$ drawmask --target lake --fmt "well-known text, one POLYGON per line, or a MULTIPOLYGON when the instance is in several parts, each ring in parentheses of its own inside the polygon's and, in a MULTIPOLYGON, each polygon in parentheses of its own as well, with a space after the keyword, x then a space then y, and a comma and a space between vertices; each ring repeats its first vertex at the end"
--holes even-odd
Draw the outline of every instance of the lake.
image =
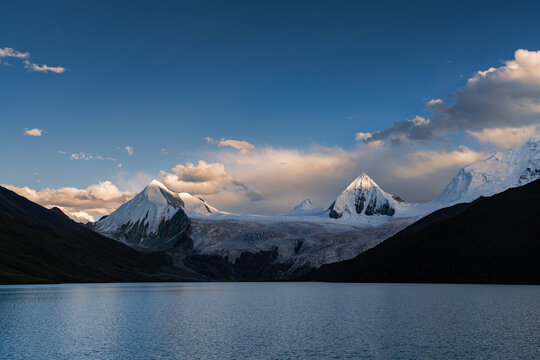
POLYGON ((280 283, 134 283, 130 284, 87 284, 65 285, 0 286, 0 359, 325 359, 334 358, 355 359, 540 359, 540 286, 375 284, 280 283))

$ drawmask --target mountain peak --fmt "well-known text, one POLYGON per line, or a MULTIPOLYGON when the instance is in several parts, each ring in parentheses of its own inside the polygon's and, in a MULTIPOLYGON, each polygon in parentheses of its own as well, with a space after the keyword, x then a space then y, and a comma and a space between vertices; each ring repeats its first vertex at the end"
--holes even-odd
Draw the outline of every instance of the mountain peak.
POLYGON ((294 210, 309 210, 314 209, 314 207, 310 200, 308 199, 306 199, 303 201, 294 208, 294 210))
POLYGON ((379 188, 379 187, 365 172, 361 172, 363 173, 359 176, 352 182, 351 181, 350 185, 345 189, 350 191, 350 190, 366 188, 370 188, 374 187, 379 188))
POLYGON ((393 204, 397 201, 391 195, 384 192, 366 173, 362 173, 341 193, 331 207, 329 216, 332 218, 341 218, 344 214, 351 215, 385 215, 392 216, 396 212, 393 204))

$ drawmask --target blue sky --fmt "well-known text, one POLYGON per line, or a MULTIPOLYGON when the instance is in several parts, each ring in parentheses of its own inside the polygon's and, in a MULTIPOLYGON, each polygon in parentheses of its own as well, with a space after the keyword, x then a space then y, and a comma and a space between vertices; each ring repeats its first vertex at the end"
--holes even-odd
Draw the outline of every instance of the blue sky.
MULTIPOLYGON (((2 173, 0 183, 36 189, 71 187, 84 188, 108 179, 123 191, 133 191, 148 178, 188 162, 224 163, 228 175, 266 198, 263 186, 229 164, 237 149, 216 146, 221 138, 246 141, 258 149, 275 149, 303 154, 317 154, 318 149, 342 149, 347 152, 357 151, 356 132, 372 133, 414 116, 430 117, 424 106, 431 99, 442 98, 464 86, 477 71, 504 65, 518 49, 540 50, 539 6, 532 2, 437 2, 391 2, 363 3, 355 1, 135 2, 32 1, 1 3, 0 47, 28 53, 32 64, 65 67, 62 73, 35 71, 24 67, 23 59, 5 57, 0 68, 0 144, 2 173), (116 159, 112 160, 70 160, 73 153, 116 159), (22 135, 25 129, 43 129, 40 137, 22 135), (129 145, 135 150, 131 157, 124 149, 129 145), (216 139, 213 145, 206 142, 205 137, 216 139)), ((381 173, 377 181, 413 200, 425 200, 441 189, 456 163, 424 197, 413 178, 391 180, 381 173)), ((431 142, 422 145, 425 151, 463 145, 476 152, 494 150, 494 144, 483 144, 458 132, 447 136, 449 143, 431 142)), ((366 170, 377 173, 377 169, 354 161, 344 179, 310 191, 325 191, 322 201, 337 195, 332 193, 352 180, 349 175, 366 170)), ((279 206, 247 200, 230 203, 236 211, 246 207, 262 213, 280 210, 279 206)), ((215 199, 226 206, 227 200, 215 199)))

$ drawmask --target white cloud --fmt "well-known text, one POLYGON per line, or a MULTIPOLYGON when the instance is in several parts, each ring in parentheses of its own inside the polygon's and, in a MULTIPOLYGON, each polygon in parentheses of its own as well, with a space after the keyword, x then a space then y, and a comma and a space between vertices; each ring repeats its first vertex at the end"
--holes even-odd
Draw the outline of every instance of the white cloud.
POLYGON ((124 149, 128 154, 129 156, 133 156, 134 154, 134 148, 131 146, 125 146, 124 149))
POLYGON ((539 128, 535 125, 513 128, 509 127, 501 128, 485 129, 481 131, 469 131, 469 133, 481 142, 487 143, 491 143, 501 148, 517 147, 524 143, 529 138, 539 135, 539 128))
POLYGON ((358 140, 366 140, 368 139, 373 135, 370 133, 359 132, 355 134, 355 139, 358 140))
POLYGON ((395 164, 394 174, 399 177, 409 179, 414 179, 435 173, 443 169, 451 167, 460 167, 464 165, 484 159, 488 154, 472 150, 464 146, 461 146, 456 149, 447 152, 433 151, 419 151, 408 154, 404 157, 406 161, 395 164))
MULTIPOLYGON (((58 74, 64 73, 67 69, 61 66, 57 66, 39 65, 30 61, 30 52, 23 52, 15 50, 9 47, 0 48, 0 59, 4 58, 8 58, 23 59, 24 64, 26 69, 31 72, 44 72, 42 73, 52 72, 58 74)), ((0 61, 0 64, 10 66, 10 64, 6 62, 0 61)))
POLYGON ((24 61, 25 65, 25 68, 29 70, 29 71, 42 72, 44 73, 51 72, 55 73, 60 74, 66 71, 66 68, 58 66, 39 65, 31 62, 27 60, 24 61))
POLYGON ((235 140, 229 139, 221 139, 218 144, 218 147, 224 147, 226 146, 234 148, 238 150, 240 154, 245 155, 251 150, 255 150, 255 146, 246 141, 235 140))
POLYGON ((174 173, 161 172, 160 174, 165 185, 173 191, 204 195, 215 194, 221 191, 239 193, 251 201, 258 201, 264 199, 261 195, 254 191, 237 179, 233 178, 226 172, 224 164, 218 162, 208 163, 201 159, 196 165, 188 162, 184 165, 180 164, 176 166, 172 169, 174 173))
POLYGON ((24 134, 30 136, 38 137, 42 136, 44 130, 36 128, 30 129, 25 128, 24 134))
POLYGON ((161 148, 161 154, 165 155, 169 153, 168 152, 166 148, 161 148))
POLYGON ((13 48, 6 47, 4 48, 0 48, 0 58, 10 57, 14 58, 25 59, 29 57, 31 55, 27 52, 21 52, 13 49, 13 48))
POLYGON ((133 193, 121 191, 110 181, 104 181, 83 189, 72 187, 64 187, 55 189, 47 188, 40 191, 37 191, 28 187, 18 187, 10 185, 1 185, 45 207, 50 208, 56 206, 63 210, 66 214, 74 219, 84 219, 88 220, 90 216, 98 217, 109 214, 122 204, 133 197, 133 193))
MULTIPOLYGON (((118 161, 114 158, 110 157, 105 157, 100 155, 96 155, 89 153, 89 154, 82 152, 78 152, 80 153, 72 153, 69 157, 70 160, 91 160, 114 161, 112 162, 118 161)), ((60 154, 65 154, 67 153, 63 151, 59 151, 60 154)))

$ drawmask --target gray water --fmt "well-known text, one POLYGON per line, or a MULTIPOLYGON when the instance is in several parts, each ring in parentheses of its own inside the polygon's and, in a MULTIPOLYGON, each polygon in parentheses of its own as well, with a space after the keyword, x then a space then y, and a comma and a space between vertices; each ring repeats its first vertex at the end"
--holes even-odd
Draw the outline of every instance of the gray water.
POLYGON ((530 286, 367 284, 285 283, 156 283, 152 284, 123 284, 24 286, 0 286, 0 359, 285 359, 308 358, 319 359, 340 358, 363 359, 540 359, 540 286, 530 286))

